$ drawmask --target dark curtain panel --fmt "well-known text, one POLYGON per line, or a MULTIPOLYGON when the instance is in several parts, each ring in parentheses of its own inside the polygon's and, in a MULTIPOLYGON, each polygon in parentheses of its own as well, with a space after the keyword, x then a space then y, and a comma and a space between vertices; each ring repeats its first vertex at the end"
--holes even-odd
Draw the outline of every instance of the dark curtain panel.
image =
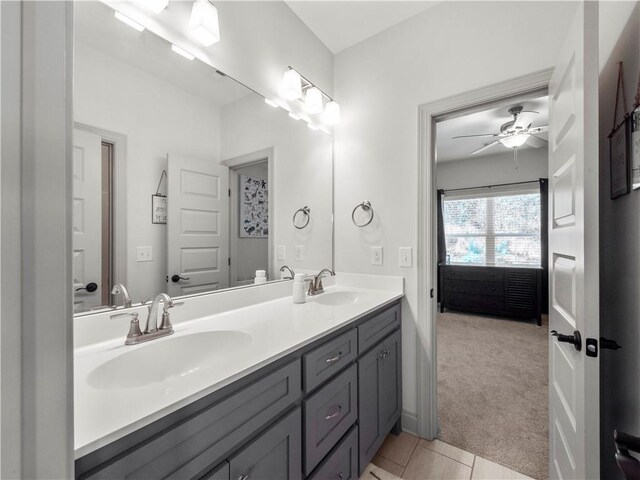
POLYGON ((550 313, 548 308, 549 300, 548 296, 549 292, 549 284, 548 279, 549 275, 548 254, 548 206, 549 202, 548 195, 548 179, 544 178, 539 178, 541 202, 541 252, 542 260, 541 265, 543 269, 542 278, 542 313, 546 314, 550 313))
MULTIPOLYGON (((438 259, 438 265, 445 263, 447 254, 446 251, 446 245, 443 212, 443 204, 444 190, 437 190, 437 237, 438 259)), ((441 299, 440 270, 439 265, 438 267, 437 299, 439 303, 441 299)))

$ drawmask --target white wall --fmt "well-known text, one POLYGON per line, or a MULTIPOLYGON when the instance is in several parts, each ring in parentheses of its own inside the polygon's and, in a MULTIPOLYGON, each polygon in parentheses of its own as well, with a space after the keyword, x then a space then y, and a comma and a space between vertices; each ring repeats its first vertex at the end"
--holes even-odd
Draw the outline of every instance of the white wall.
POLYGON ((600 59, 601 71, 599 80, 600 166, 600 336, 616 340, 624 347, 617 351, 600 349, 601 433, 601 478, 622 479, 622 475, 616 464, 614 456, 613 430, 618 429, 640 437, 640 385, 638 381, 640 366, 640 296, 640 207, 640 191, 633 191, 628 195, 610 200, 609 144, 607 139, 612 127, 619 61, 623 61, 627 103, 625 111, 630 110, 635 97, 640 65, 640 8, 637 2, 600 2, 600 59))
POLYGON ((398 247, 405 246, 417 247, 418 105, 553 66, 556 53, 576 4, 568 2, 441 2, 424 12, 398 25, 336 55, 334 88, 336 98, 342 102, 343 119, 336 133, 335 157, 336 167, 336 268, 341 271, 405 276, 406 298, 403 307, 403 407, 409 415, 416 413, 416 315, 418 295, 428 292, 417 292, 417 269, 409 268, 398 268, 398 247), (374 230, 364 231, 353 226, 350 217, 351 208, 364 199, 372 201, 378 222, 374 230), (385 261, 382 267, 370 265, 370 245, 384 245, 385 261))
MULTIPOLYGON (((126 135, 126 177, 127 281, 116 278, 115 282, 125 282, 133 301, 145 300, 166 289, 166 225, 151 223, 151 197, 156 191, 162 170, 167 168, 166 153, 184 157, 220 162, 220 110, 215 104, 150 75, 143 71, 76 41, 74 75, 74 121, 126 135), (154 258, 152 262, 136 262, 136 246, 152 246, 154 258)), ((162 190, 166 195, 166 182, 162 190)))
POLYGON ((284 110, 268 106, 258 97, 248 96, 222 108, 222 160, 230 159, 274 147, 274 174, 270 182, 270 199, 274 208, 274 220, 272 224, 274 239, 274 264, 276 273, 282 265, 286 264, 295 269, 319 270, 332 265, 332 138, 321 131, 310 131, 305 122, 292 120, 284 110), (311 220, 307 228, 299 230, 293 227, 292 218, 295 210, 309 205, 311 220), (294 248, 297 244, 304 248, 304 257, 302 261, 294 260, 294 248), (286 246, 286 260, 278 260, 276 253, 279 245, 286 246))
POLYGON ((492 155, 477 157, 472 157, 437 163, 436 172, 437 189, 452 189, 520 182, 533 181, 548 177, 548 152, 546 148, 538 149, 525 149, 518 152, 518 166, 516 170, 513 156, 513 152, 507 151, 492 155))

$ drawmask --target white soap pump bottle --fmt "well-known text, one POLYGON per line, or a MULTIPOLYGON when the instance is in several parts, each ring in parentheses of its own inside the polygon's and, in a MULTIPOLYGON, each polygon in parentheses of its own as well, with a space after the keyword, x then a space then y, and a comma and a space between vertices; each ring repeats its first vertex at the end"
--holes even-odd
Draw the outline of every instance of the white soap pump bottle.
POLYGON ((302 304, 306 302, 306 285, 305 281, 306 275, 301 273, 297 273, 299 274, 295 274, 293 282, 293 290, 292 295, 294 304, 302 304))
POLYGON ((255 275, 254 284, 265 284, 267 281, 266 275, 266 271, 264 270, 256 270, 255 275))

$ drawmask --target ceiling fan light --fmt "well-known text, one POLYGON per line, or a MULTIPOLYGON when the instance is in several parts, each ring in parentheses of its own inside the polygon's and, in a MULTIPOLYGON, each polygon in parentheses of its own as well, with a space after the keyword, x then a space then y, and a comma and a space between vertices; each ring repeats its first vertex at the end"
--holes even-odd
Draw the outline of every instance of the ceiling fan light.
POLYGON ((505 147, 510 148, 517 148, 523 145, 527 140, 529 136, 528 134, 516 134, 501 139, 500 141, 505 147))
POLYGON ((341 118, 340 106, 336 101, 331 101, 325 105, 325 109, 324 118, 325 122, 329 125, 335 125, 339 123, 341 118))
POLYGON ((301 77, 299 73, 293 69, 289 69, 284 72, 282 80, 281 91, 282 96, 287 99, 292 100, 298 99, 302 97, 302 90, 301 77))
POLYGON ((322 99, 322 94, 320 90, 316 87, 310 87, 306 92, 305 101, 305 105, 308 113, 312 114, 316 114, 322 112, 323 108, 322 99))
POLYGON ((209 46, 220 41, 220 34, 217 8, 207 0, 196 0, 193 6, 189 23, 189 34, 205 46, 209 46))

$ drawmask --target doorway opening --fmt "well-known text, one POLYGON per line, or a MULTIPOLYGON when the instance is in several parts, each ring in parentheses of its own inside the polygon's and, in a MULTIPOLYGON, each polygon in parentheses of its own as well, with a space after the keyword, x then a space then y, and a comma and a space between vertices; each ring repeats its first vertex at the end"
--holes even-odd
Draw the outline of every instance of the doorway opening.
POLYGON ((101 143, 102 170, 101 187, 102 225, 101 229, 102 247, 101 283, 104 287, 102 290, 102 301, 101 305, 111 305, 110 293, 114 285, 113 278, 113 251, 112 247, 113 241, 113 176, 114 154, 114 144, 103 140, 101 143))

